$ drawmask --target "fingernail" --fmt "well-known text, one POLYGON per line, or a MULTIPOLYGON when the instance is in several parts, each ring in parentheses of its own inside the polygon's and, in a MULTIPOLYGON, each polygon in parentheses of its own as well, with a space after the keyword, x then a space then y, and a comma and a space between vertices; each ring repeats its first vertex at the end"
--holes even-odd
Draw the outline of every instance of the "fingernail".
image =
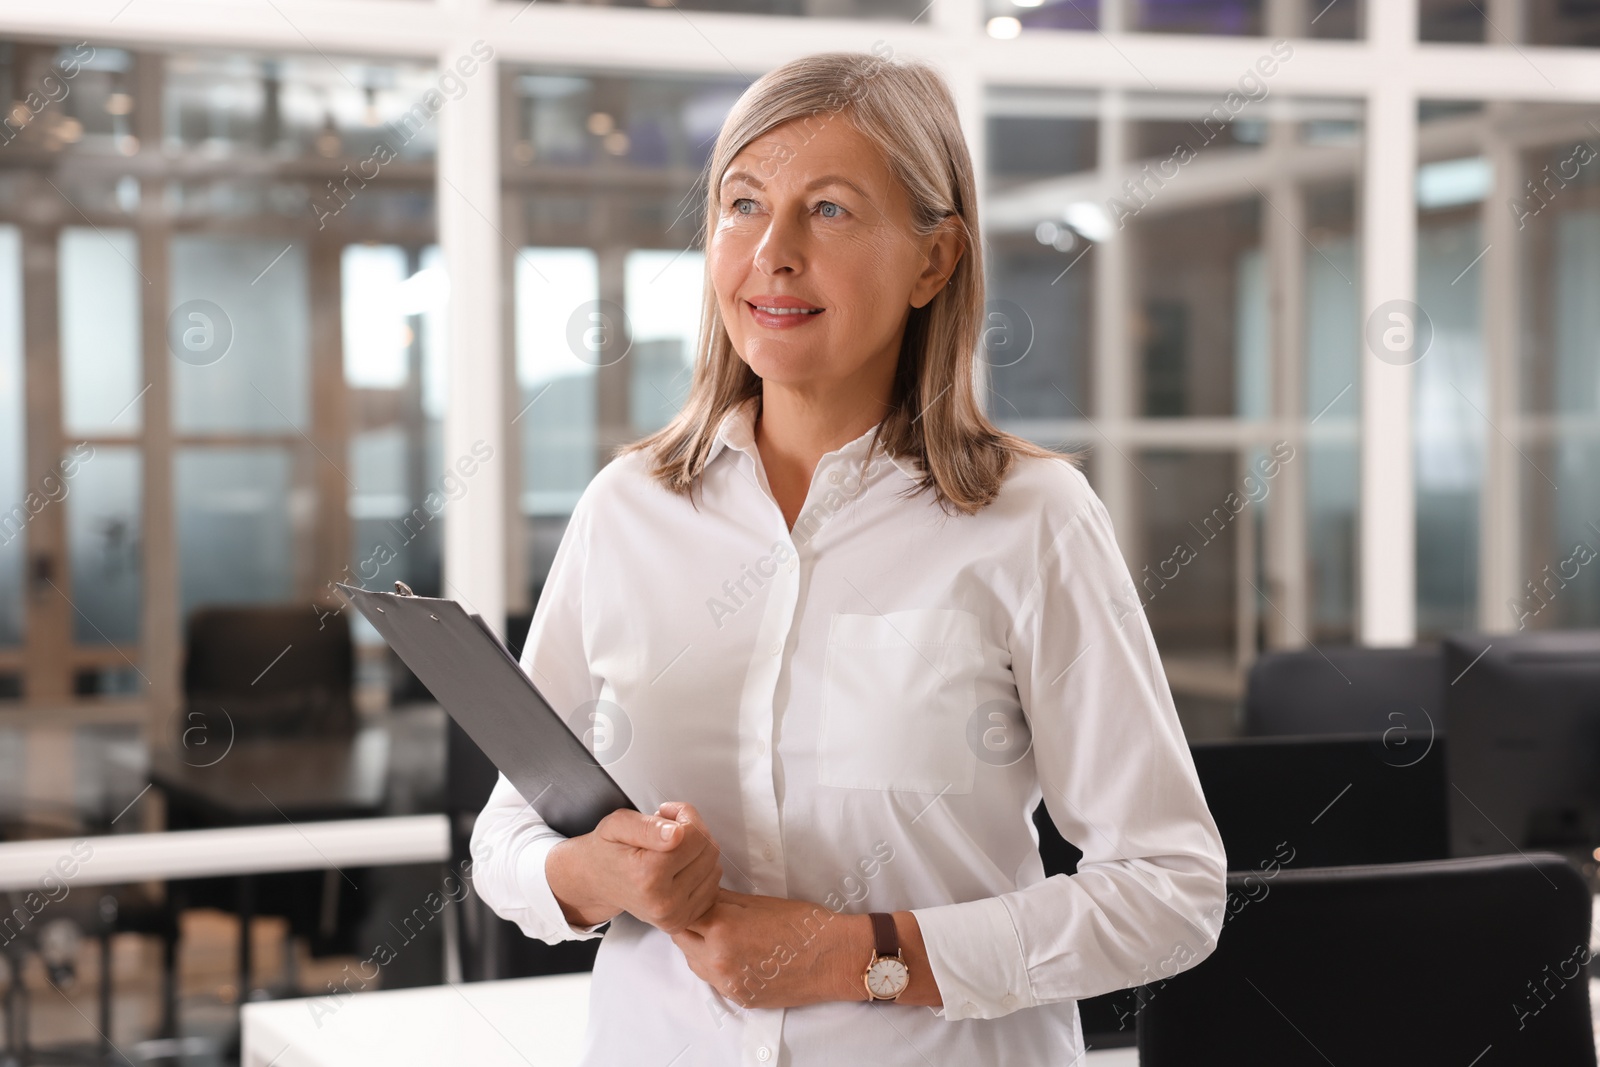
POLYGON ((663 823, 661 827, 661 834, 664 839, 671 839, 677 824, 675 823, 663 823))

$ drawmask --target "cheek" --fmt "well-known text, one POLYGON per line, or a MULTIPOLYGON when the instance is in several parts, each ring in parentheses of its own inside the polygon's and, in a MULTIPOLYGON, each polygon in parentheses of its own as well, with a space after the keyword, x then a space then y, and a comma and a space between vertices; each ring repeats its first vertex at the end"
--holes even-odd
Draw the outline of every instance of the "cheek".
POLYGON ((706 257, 706 269, 723 327, 735 352, 742 360, 746 347, 746 338, 750 323, 743 317, 738 295, 749 273, 735 255, 730 255, 726 242, 720 242, 721 248, 715 242, 706 257))
POLYGON ((843 319, 847 317, 860 321, 856 328, 869 328, 872 320, 893 318, 895 308, 905 295, 902 277, 905 268, 897 256, 876 247, 859 247, 841 251, 828 266, 829 281, 828 290, 843 319))
POLYGON ((871 296, 871 302, 875 303, 904 288, 904 278, 915 272, 907 257, 905 249, 890 246, 881 241, 868 241, 841 243, 833 252, 833 271, 846 285, 847 290, 863 297, 871 296))
POLYGON ((734 241, 720 236, 713 241, 706 258, 706 269, 720 303, 726 308, 736 295, 743 278, 748 274, 748 257, 743 256, 734 241))
POLYGON ((717 304, 725 319, 729 318, 731 311, 731 305, 738 288, 737 278, 728 272, 725 265, 708 256, 706 264, 707 275, 711 283, 717 304))

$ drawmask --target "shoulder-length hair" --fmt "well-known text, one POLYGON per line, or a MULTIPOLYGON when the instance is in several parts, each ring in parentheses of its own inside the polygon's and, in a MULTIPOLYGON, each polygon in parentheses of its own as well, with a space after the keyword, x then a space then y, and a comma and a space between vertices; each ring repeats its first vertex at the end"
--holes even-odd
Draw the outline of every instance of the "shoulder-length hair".
MULTIPOLYGON (((952 95, 942 76, 928 63, 880 55, 834 51, 795 59, 762 76, 743 93, 726 118, 706 167, 707 209, 701 243, 714 231, 722 177, 735 156, 754 140, 788 121, 799 120, 806 131, 838 119, 848 121, 874 144, 910 196, 914 232, 926 238, 947 218, 955 217, 964 249, 946 287, 922 308, 911 308, 902 340, 889 408, 876 430, 868 458, 880 446, 891 455, 915 460, 922 470, 910 494, 931 490, 942 508, 973 515, 995 499, 1016 455, 1079 459, 1047 449, 992 426, 979 403, 975 382, 977 350, 984 317, 985 284, 972 163, 952 95)), ((733 349, 708 272, 703 289, 699 341, 688 398, 677 416, 655 433, 618 448, 617 456, 644 449, 652 462, 651 475, 670 491, 690 496, 704 468, 723 417, 738 404, 761 395, 762 381, 733 349)))

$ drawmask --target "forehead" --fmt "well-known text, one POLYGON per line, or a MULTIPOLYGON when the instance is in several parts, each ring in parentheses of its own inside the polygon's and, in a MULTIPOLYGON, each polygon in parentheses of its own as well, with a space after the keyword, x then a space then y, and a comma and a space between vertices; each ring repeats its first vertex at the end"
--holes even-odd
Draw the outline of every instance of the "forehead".
POLYGON ((840 175, 869 189, 885 190, 891 185, 891 175, 880 149, 840 113, 823 112, 816 115, 792 120, 776 127, 747 144, 730 162, 723 180, 726 185, 742 172, 753 176, 762 184, 805 184, 820 176, 840 175))

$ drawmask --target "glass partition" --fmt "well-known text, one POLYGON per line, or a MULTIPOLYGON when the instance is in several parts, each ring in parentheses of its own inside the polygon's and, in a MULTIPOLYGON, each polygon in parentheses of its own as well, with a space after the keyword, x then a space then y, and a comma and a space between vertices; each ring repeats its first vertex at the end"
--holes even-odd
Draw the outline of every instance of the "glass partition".
POLYGON ((172 238, 169 337, 176 359, 172 366, 174 422, 182 432, 283 435, 305 430, 309 420, 309 369, 310 291, 305 250, 292 242, 265 237, 220 237, 183 233, 172 238))
POLYGON ((1148 93, 1078 94, 1016 88, 988 93, 988 189, 983 218, 989 245, 989 302, 984 347, 991 416, 1003 426, 1048 444, 1088 449, 1091 479, 1109 506, 1134 574, 1172 573, 1141 594, 1187 725, 1203 733, 1228 733, 1248 665, 1262 648, 1354 639, 1360 281, 1355 196, 1365 121, 1360 101, 1283 96, 1265 75, 1248 96, 1148 93))
POLYGON ((688 395, 699 332, 702 298, 705 281, 705 254, 699 251, 634 250, 626 255, 624 270, 626 309, 633 347, 629 355, 633 362, 630 389, 630 423, 635 433, 645 435, 665 425, 678 412, 688 395))
MULTIPOLYGON (((391 580, 403 580, 420 595, 441 595, 440 558, 443 516, 449 506, 438 496, 443 405, 443 325, 449 284, 438 248, 363 244, 346 246, 341 253, 342 330, 345 386, 350 403, 349 475, 353 484, 348 501, 352 545, 349 577, 380 587, 391 580)), ((364 644, 381 646, 379 635, 357 617, 352 619, 364 644)))
POLYGON ((144 379, 142 366, 139 252, 135 235, 129 230, 69 226, 61 231, 59 252, 61 353, 64 430, 71 435, 134 435, 142 424, 144 379))
POLYGON ((1507 504, 1521 517, 1519 565, 1510 577, 1511 599, 1505 607, 1507 621, 1520 628, 1600 627, 1600 478, 1600 308, 1594 296, 1600 292, 1600 106, 1504 105, 1493 131, 1512 141, 1512 150, 1501 158, 1517 172, 1507 184, 1514 192, 1500 204, 1516 246, 1510 251, 1520 284, 1515 293, 1521 346, 1509 383, 1521 394, 1508 435, 1519 448, 1509 465, 1518 487, 1507 504))
MULTIPOLYGON (((117 645, 136 650, 139 641, 143 591, 142 572, 142 458, 137 447, 94 446, 79 443, 63 456, 63 470, 74 470, 66 513, 68 520, 69 569, 74 611, 73 640, 84 645, 117 645)), ((101 679, 92 691, 138 692, 137 677, 130 664, 118 661, 110 667, 120 681, 101 679)))

